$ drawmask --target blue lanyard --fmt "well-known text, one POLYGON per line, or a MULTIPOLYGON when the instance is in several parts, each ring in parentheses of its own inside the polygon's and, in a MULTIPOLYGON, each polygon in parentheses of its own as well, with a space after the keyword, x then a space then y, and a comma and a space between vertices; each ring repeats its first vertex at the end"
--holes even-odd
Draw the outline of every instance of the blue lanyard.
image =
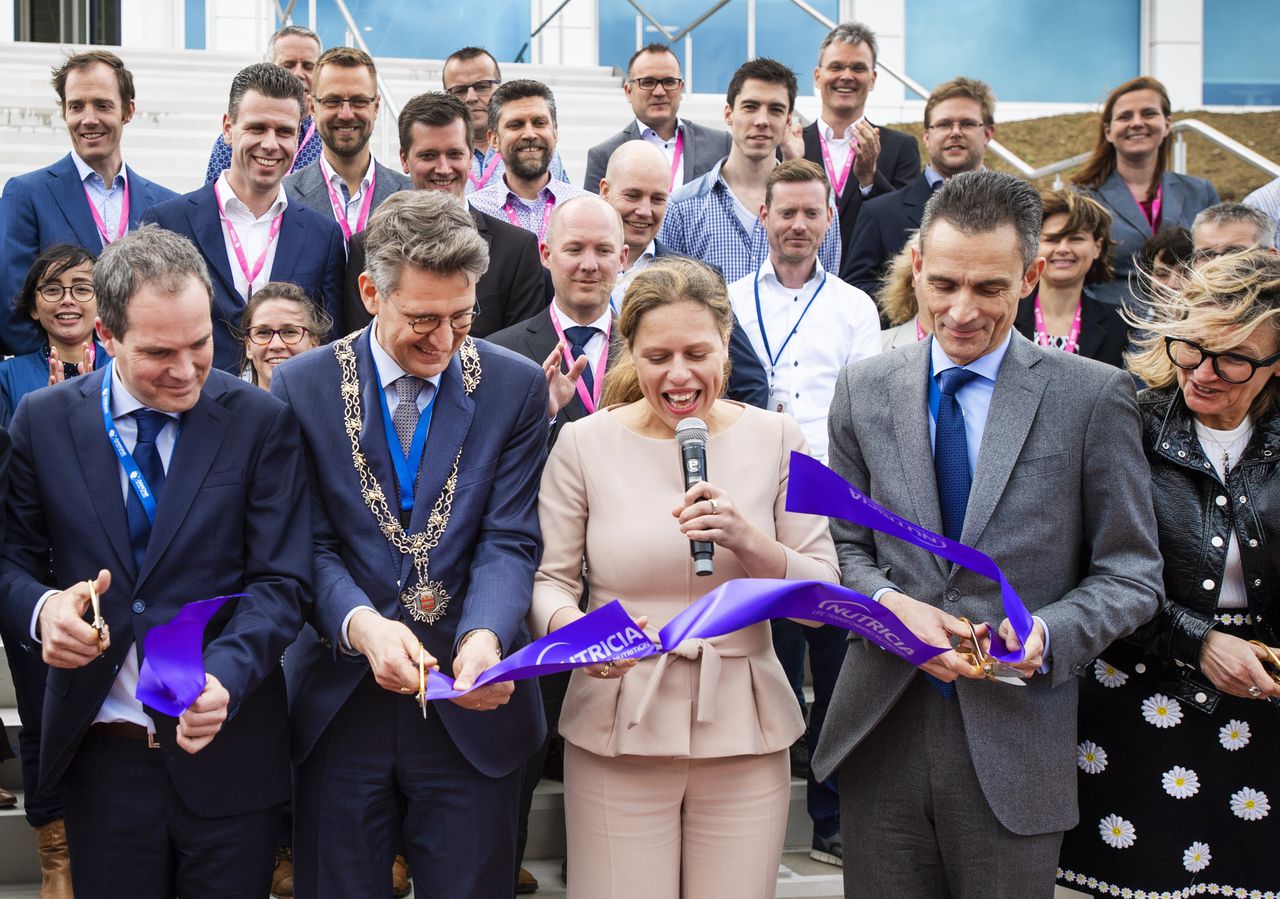
POLYGON ((809 300, 797 321, 775 355, 771 350, 762 312, 759 285, 761 266, 757 270, 754 283, 755 303, 758 324, 768 362, 772 371, 781 357, 790 340, 794 335, 827 281, 828 273, 824 271, 822 280, 809 300))
POLYGON ((104 374, 103 384, 100 394, 104 426, 110 442, 118 457, 127 476, 127 480, 138 497, 144 511, 150 522, 154 524, 157 505, 154 494, 130 452, 125 446, 114 423, 110 409, 111 385, 114 359, 103 368, 104 374))
POLYGON ((397 478, 400 497, 400 508, 402 512, 411 512, 414 507, 414 492, 417 473, 421 465, 438 389, 434 391, 431 399, 421 413, 410 445, 409 454, 405 455, 392 420, 385 390, 380 384, 377 391, 379 396, 386 439, 397 478))

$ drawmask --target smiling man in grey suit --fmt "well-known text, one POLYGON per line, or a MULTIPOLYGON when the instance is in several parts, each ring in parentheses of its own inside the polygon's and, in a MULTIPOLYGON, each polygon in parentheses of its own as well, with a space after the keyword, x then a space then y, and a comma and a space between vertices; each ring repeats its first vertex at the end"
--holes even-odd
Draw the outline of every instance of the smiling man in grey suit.
POLYGON ((336 220, 347 240, 364 229, 371 214, 389 195, 412 186, 408 177, 376 162, 369 146, 380 107, 376 67, 371 57, 362 50, 344 46, 330 49, 319 58, 312 80, 314 89, 309 98, 310 110, 323 144, 322 157, 285 178, 284 187, 289 198, 336 220))
MULTIPOLYGON (((895 657, 863 644, 848 651, 813 764, 818 778, 839 771, 846 896, 1051 898, 1062 831, 1075 825, 1076 676, 1103 648, 1153 616, 1161 598, 1161 564, 1150 527, 1152 505, 1132 382, 1124 371, 1037 346, 1011 330, 1019 299, 1033 289, 1045 263, 1037 257, 1042 207, 1034 189, 1012 176, 986 171, 957 175, 938 190, 927 206, 913 260, 921 318, 935 338, 848 367, 839 379, 830 415, 831 465, 879 504, 994 557, 1036 618, 1020 668, 1025 684, 985 683, 966 657, 949 650, 923 666, 922 674, 895 657)), ((958 618, 1001 623, 993 638, 1016 647, 995 583, 904 542, 837 520, 833 524, 845 585, 879 599, 922 639, 938 647, 969 631, 958 618)))
POLYGON ((668 46, 655 43, 641 48, 630 58, 624 91, 636 118, 617 134, 589 150, 584 188, 598 194, 610 158, 615 150, 627 141, 644 140, 660 148, 665 154, 671 174, 668 185, 668 192, 705 174, 730 152, 731 138, 728 132, 699 125, 679 118, 678 113, 684 86, 678 58, 668 46))

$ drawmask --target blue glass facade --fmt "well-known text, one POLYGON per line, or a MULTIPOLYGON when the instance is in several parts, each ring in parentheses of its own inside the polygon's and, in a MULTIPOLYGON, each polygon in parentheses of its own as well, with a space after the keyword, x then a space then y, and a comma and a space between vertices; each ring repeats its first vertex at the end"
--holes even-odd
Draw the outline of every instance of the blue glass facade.
MULTIPOLYGON (((529 0, 488 0, 484 2, 459 2, 455 0, 347 0, 347 5, 373 55, 383 57, 441 59, 462 46, 479 46, 488 49, 499 62, 512 61, 528 38, 531 29, 529 0)), ((342 45, 347 28, 335 5, 321 2, 317 4, 317 29, 326 47, 342 45)))
POLYGON ((1280 105, 1280 15, 1280 9, 1274 0, 1206 0, 1203 43, 1204 99, 1205 104, 1280 105))

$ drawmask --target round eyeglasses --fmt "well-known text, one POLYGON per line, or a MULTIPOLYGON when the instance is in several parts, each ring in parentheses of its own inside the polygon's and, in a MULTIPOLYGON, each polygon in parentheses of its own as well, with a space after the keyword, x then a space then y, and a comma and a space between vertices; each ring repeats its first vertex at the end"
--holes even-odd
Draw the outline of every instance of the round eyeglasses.
POLYGON ((50 282, 39 286, 35 291, 40 299, 49 304, 58 304, 69 293, 74 301, 81 303, 87 303, 95 299, 96 293, 94 286, 88 283, 78 283, 68 286, 50 282))

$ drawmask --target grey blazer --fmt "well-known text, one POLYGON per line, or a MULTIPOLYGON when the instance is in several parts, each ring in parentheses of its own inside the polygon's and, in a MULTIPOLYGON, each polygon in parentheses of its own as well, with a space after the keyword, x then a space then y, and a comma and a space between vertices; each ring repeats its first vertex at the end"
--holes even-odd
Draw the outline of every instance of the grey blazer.
MULTIPOLYGON (((962 679, 956 683, 967 747, 983 791, 996 817, 1008 830, 1025 835, 1063 831, 1076 825, 1076 678, 1104 648, 1154 616, 1162 598, 1161 562, 1155 539, 1149 469, 1143 452, 1132 378, 1124 371, 1059 351, 1042 349, 1015 332, 997 376, 961 539, 995 559, 1030 610, 1048 624, 1051 671, 1031 678, 1024 687, 962 679)), ((922 341, 849 366, 839 376, 829 418, 831 467, 879 503, 937 533, 943 529, 930 440, 927 386, 931 341, 922 341)), ((1003 617, 998 585, 905 542, 832 519, 844 585, 870 596, 884 586, 972 620, 999 623, 1003 617)), ((829 777, 897 702, 916 671, 907 663, 862 641, 853 641, 844 661, 813 762, 816 777, 829 777)))
MULTIPOLYGON (((283 182, 289 202, 298 202, 330 218, 334 216, 330 198, 326 189, 319 159, 286 177, 283 182)), ((383 165, 375 160, 375 171, 374 194, 370 214, 390 195, 400 190, 412 190, 412 182, 410 178, 383 165)))
MULTIPOLYGON (((683 183, 689 183, 712 169, 718 161, 728 155, 732 141, 728 132, 682 120, 684 131, 683 162, 683 183)), ((584 187, 594 193, 599 193, 599 181, 604 177, 609 159, 614 151, 625 142, 642 139, 635 119, 627 127, 610 138, 590 149, 588 154, 584 187)))

